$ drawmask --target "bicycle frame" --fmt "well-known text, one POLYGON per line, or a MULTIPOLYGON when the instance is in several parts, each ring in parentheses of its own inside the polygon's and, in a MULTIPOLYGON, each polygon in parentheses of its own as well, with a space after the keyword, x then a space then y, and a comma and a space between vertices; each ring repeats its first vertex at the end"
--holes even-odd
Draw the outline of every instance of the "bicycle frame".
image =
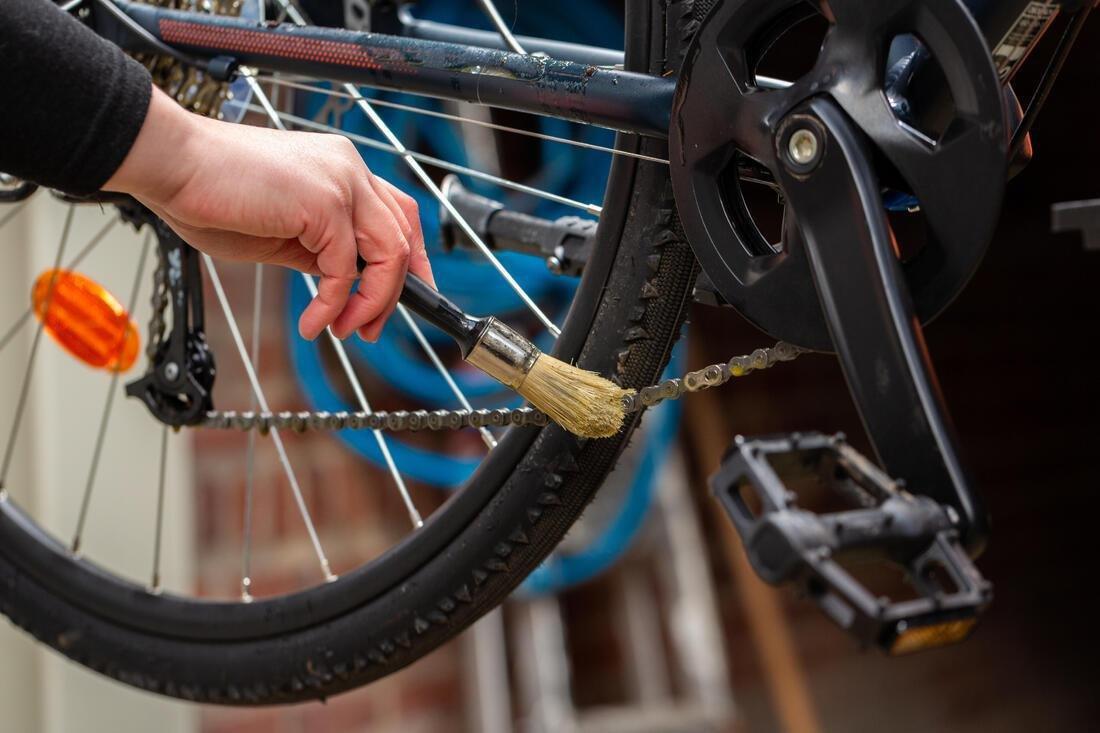
MULTIPOLYGON (((676 78, 663 78, 568 60, 521 55, 505 51, 434 40, 311 26, 259 25, 240 19, 170 10, 121 0, 113 2, 156 39, 183 52, 202 58, 227 57, 242 65, 454 100, 500 107, 656 137, 666 137, 676 78)), ((155 47, 135 35, 108 13, 97 12, 92 21, 98 32, 130 52, 157 52, 155 47)))
MULTIPOLYGON (((503 44, 495 34, 415 19, 403 10, 386 27, 401 29, 402 35, 274 24, 259 26, 243 19, 171 10, 124 0, 110 0, 158 41, 199 58, 218 58, 271 71, 302 75, 510 109, 659 138, 667 136, 676 79, 626 71, 614 66, 623 62, 620 52, 540 39, 523 38, 532 55, 517 54, 502 49, 503 44)), ((1029 0, 964 0, 997 58, 1002 80, 1006 85, 1060 11, 1075 11, 1091 0, 1050 0, 1037 10, 1029 0)), ((156 48, 133 33, 107 12, 94 12, 92 22, 98 32, 129 51, 157 52, 156 48)))

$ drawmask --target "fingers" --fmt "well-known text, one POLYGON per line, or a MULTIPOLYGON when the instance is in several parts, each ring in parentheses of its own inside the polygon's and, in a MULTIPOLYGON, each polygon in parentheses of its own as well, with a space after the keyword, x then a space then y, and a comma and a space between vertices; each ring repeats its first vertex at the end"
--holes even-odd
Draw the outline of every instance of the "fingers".
MULTIPOLYGON (((411 197, 386 180, 372 175, 370 181, 374 191, 388 207, 401 227, 409 249, 407 268, 435 287, 434 279, 426 251, 417 202, 411 197)), ((400 297, 399 290, 380 316, 357 328, 360 337, 373 343, 379 338, 385 321, 392 313, 400 297)), ((371 287, 365 283, 360 288, 371 287)), ((401 289, 405 285, 402 276, 401 289)))
POLYGON ((317 269, 321 274, 317 295, 302 313, 299 322, 299 331, 302 337, 308 340, 316 339, 343 311, 349 297, 350 286, 356 278, 356 237, 352 219, 353 193, 335 187, 315 200, 298 240, 304 248, 315 255, 317 269))
POLYGON ((355 205, 353 213, 358 251, 367 264, 360 277, 359 287, 348 302, 346 307, 333 324, 333 333, 342 339, 357 331, 368 341, 376 341, 385 322, 395 309, 402 290, 410 256, 410 246, 405 232, 413 233, 403 214, 395 216, 388 203, 392 196, 385 197, 378 192, 372 182, 372 176, 364 170, 365 174, 355 186, 355 205))
MULTIPOLYGON (((337 338, 345 338, 359 328, 387 318, 396 306, 407 265, 409 248, 405 233, 408 226, 402 214, 400 220, 371 184, 372 176, 349 144, 345 165, 332 171, 334 177, 333 196, 326 197, 324 210, 308 212, 315 226, 307 225, 299 239, 305 248, 315 253, 325 292, 320 292, 303 313, 298 326, 303 337, 313 339, 329 325, 337 338), (372 272, 362 278, 360 289, 349 298, 350 285, 359 277, 356 265, 357 254, 361 254, 372 272)), ((376 336, 380 324, 371 333, 376 336)))
POLYGON ((392 203, 391 211, 394 205, 403 216, 408 226, 406 237, 410 246, 409 270, 436 288, 430 262, 426 252, 425 241, 419 214, 419 205, 413 197, 405 193, 388 181, 374 176, 373 180, 392 203))
POLYGON ((160 207, 146 203, 151 210, 192 247, 221 260, 256 262, 287 267, 312 274, 320 274, 316 265, 316 256, 302 247, 297 238, 292 239, 251 235, 227 230, 196 227, 181 221, 160 207))
POLYGON ((354 292, 342 314, 333 325, 333 331, 339 338, 344 338, 357 331, 361 338, 370 342, 377 342, 385 323, 397 305, 407 268, 407 258, 391 258, 368 266, 364 271, 358 289, 354 292))
POLYGON ((313 340, 329 326, 342 339, 356 331, 369 340, 378 339, 382 325, 396 307, 409 268, 429 283, 433 282, 415 200, 369 172, 352 143, 338 136, 256 130, 250 133, 234 130, 220 134, 240 136, 233 141, 239 165, 218 168, 223 173, 201 179, 164 205, 163 217, 189 241, 214 256, 274 263, 320 275, 317 295, 300 316, 299 331, 304 338, 313 340), (360 277, 356 263, 359 254, 368 265, 360 277), (357 279, 360 287, 351 293, 357 279))
POLYGON ((353 279, 322 275, 318 284, 318 294, 304 310, 299 320, 299 332, 304 339, 315 340, 329 325, 333 323, 346 308, 349 298, 349 292, 353 279))

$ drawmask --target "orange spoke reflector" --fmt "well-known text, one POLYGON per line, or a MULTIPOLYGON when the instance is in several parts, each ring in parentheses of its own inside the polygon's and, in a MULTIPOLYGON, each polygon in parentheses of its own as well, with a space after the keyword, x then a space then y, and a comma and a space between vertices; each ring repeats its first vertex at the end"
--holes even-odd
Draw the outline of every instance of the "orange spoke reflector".
POLYGON ((37 278, 32 293, 33 310, 47 333, 69 353, 92 367, 124 372, 132 366, 139 352, 140 339, 136 325, 119 302, 108 290, 89 278, 76 272, 50 269, 44 272, 37 278))

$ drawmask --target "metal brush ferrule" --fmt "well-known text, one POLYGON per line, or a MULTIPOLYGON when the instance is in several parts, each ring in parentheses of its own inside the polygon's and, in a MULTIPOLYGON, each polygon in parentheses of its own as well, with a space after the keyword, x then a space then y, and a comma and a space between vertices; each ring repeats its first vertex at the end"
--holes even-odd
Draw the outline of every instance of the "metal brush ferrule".
POLYGON ((541 353, 537 347, 526 338, 507 325, 493 318, 489 318, 477 342, 466 358, 467 362, 481 370, 498 381, 513 389, 519 389, 541 353))

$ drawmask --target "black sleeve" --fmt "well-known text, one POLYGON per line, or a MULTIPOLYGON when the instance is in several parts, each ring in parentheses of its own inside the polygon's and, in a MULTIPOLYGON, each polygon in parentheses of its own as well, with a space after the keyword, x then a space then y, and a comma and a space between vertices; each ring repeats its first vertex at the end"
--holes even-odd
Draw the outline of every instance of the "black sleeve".
POLYGON ((145 68, 47 0, 0 0, 0 171, 50 187, 76 194, 88 194, 99 190, 122 163, 144 122, 151 96, 151 79, 145 68))

